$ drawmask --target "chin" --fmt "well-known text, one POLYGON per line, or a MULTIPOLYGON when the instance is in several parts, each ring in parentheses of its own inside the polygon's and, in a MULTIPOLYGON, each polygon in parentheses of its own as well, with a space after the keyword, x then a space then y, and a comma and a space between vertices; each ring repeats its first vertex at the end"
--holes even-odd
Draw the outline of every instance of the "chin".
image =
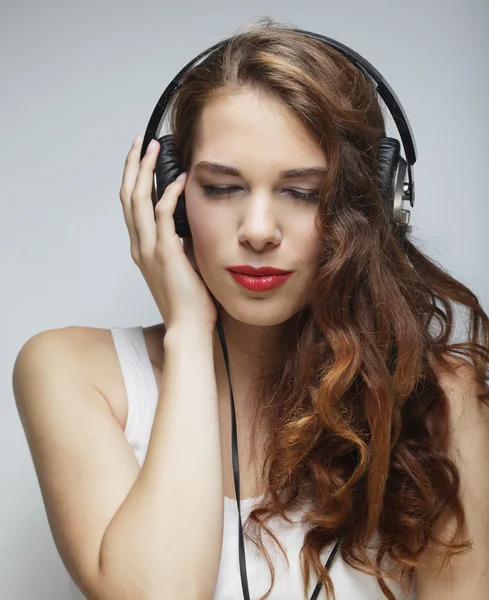
POLYGON ((289 298, 284 297, 279 299, 261 298, 244 298, 237 300, 228 297, 224 302, 218 300, 221 307, 231 318, 244 324, 252 326, 270 327, 279 325, 284 323, 296 314, 301 308, 301 304, 297 304, 292 305, 289 298))

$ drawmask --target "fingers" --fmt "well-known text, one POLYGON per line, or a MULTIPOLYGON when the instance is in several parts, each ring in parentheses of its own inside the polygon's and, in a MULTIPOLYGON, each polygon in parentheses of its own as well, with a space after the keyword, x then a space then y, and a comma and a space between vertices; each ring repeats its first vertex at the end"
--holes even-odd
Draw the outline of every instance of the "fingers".
MULTIPOLYGON (((155 218, 152 200, 152 194, 154 182, 154 171, 160 145, 156 140, 152 140, 142 160, 139 160, 140 151, 139 147, 133 148, 130 153, 130 162, 131 168, 133 163, 138 167, 136 174, 131 197, 131 203, 132 215, 134 226, 138 236, 140 253, 144 257, 153 255, 157 239, 155 218)), ((132 169, 129 172, 134 176, 132 169)))
POLYGON ((133 220, 131 202, 131 197, 134 187, 139 169, 139 157, 142 140, 142 135, 136 136, 136 138, 126 158, 121 186, 119 195, 122 205, 125 222, 129 233, 131 248, 131 253, 135 259, 139 248, 139 237, 134 224, 133 220))
POLYGON ((136 140, 126 158, 120 193, 124 216, 131 240, 131 253, 135 261, 139 264, 140 259, 154 257, 156 248, 161 256, 165 245, 170 241, 176 240, 181 245, 175 231, 173 216, 178 198, 184 189, 185 177, 180 178, 168 185, 162 197, 153 209, 152 196, 157 195, 154 186, 154 171, 160 145, 155 139, 148 149, 142 160, 140 158, 142 135, 136 140))
POLYGON ((175 231, 175 225, 173 217, 178 199, 184 190, 186 181, 187 173, 183 173, 174 181, 168 185, 162 197, 156 205, 155 209, 157 246, 159 248, 169 241, 173 240, 177 241, 179 245, 179 249, 181 249, 181 243, 175 231))

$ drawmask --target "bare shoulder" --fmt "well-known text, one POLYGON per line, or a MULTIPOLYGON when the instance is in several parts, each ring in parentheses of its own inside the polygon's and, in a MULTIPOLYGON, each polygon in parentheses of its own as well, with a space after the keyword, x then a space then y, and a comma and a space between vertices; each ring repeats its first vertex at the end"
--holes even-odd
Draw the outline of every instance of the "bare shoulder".
MULTIPOLYGON (((416 599, 421 600, 437 600, 469 597, 475 600, 486 598, 489 585, 489 503, 489 405, 487 381, 478 380, 475 366, 463 357, 447 352, 443 357, 447 362, 446 366, 431 358, 430 364, 444 393, 448 407, 448 441, 447 454, 457 469, 460 479, 459 498, 464 512, 465 524, 461 532, 461 538, 454 541, 471 541, 472 547, 445 564, 444 557, 428 548, 418 558, 422 566, 415 570, 416 599)), ((435 532, 438 539, 452 542, 458 522, 456 516, 451 512, 436 522, 435 532)))
MULTIPOLYGON (((128 410, 128 402, 125 384, 119 360, 110 329, 81 326, 70 326, 63 328, 43 331, 35 335, 26 342, 20 352, 39 353, 49 358, 50 353, 56 356, 58 362, 61 349, 61 356, 66 356, 67 360, 75 361, 79 368, 81 373, 99 392, 106 401, 115 419, 123 431, 126 425, 128 410)), ((144 336, 149 356, 156 376, 162 370, 162 345, 161 341, 164 334, 164 324, 158 324, 143 329, 144 336)), ((63 369, 63 363, 59 363, 59 369, 63 369)))
MULTIPOLYGON (((468 595, 475 600, 486 598, 489 585, 489 572, 487 568, 489 557, 489 455, 489 408, 487 382, 478 382, 474 366, 464 358, 449 356, 450 368, 436 368, 439 383, 446 396, 449 409, 449 455, 455 464, 461 477, 460 499, 463 506, 466 520, 462 538, 471 540, 472 547, 468 552, 456 557, 445 568, 440 556, 427 552, 419 558, 425 567, 416 570, 416 587, 418 600, 445 598, 461 598, 468 595)), ((455 532, 455 516, 451 515, 437 526, 437 534, 448 541, 455 532)))
POLYGON ((451 414, 451 425, 456 431, 478 421, 482 427, 489 427, 489 401, 483 402, 479 400, 479 396, 489 391, 487 382, 482 383, 477 380, 474 366, 464 358, 446 353, 446 357, 451 365, 449 369, 437 368, 437 374, 439 383, 447 397, 451 414))

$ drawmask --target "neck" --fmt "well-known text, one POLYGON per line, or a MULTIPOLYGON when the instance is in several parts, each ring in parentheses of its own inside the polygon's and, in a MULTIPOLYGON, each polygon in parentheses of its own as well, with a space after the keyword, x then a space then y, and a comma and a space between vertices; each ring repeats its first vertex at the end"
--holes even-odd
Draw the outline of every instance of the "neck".
MULTIPOLYGON (((283 347, 283 339, 287 332, 287 325, 267 326, 248 325, 234 319, 221 308, 221 317, 225 338, 228 356, 231 381, 236 408, 244 408, 241 404, 251 401, 249 397, 253 382, 259 374, 274 364, 274 359, 283 347)), ((214 361, 218 386, 219 390, 228 390, 219 400, 229 403, 229 385, 222 347, 216 325, 213 342, 214 361)))

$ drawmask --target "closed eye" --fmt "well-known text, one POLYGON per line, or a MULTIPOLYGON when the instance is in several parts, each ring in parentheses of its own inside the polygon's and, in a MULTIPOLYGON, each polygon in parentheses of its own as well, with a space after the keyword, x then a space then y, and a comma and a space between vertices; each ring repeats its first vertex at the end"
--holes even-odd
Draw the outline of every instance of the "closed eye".
MULTIPOLYGON (((300 203, 305 202, 317 203, 319 196, 319 191, 313 190, 307 191, 301 191, 293 189, 282 190, 289 195, 295 200, 300 203)), ((223 197, 230 196, 233 192, 240 191, 242 188, 234 186, 222 187, 203 185, 202 188, 204 195, 210 197, 216 197, 218 196, 223 197)))

